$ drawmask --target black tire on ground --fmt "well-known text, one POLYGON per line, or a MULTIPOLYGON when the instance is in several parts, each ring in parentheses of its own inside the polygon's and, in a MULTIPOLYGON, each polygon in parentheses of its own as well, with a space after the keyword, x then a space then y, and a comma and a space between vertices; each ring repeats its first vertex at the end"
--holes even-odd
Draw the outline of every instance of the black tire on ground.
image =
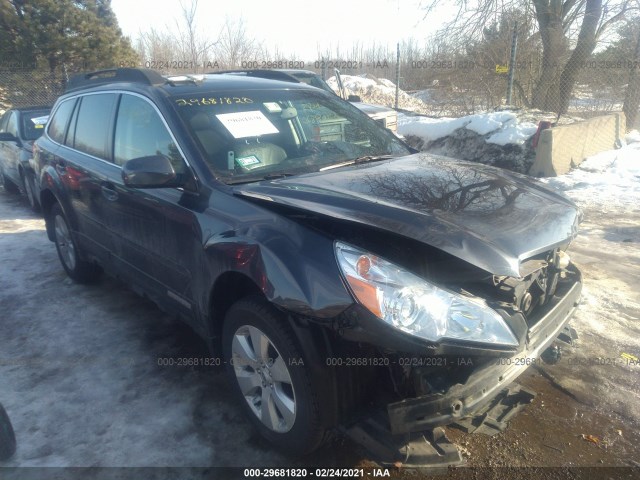
POLYGON ((83 260, 83 256, 74 238, 68 222, 59 204, 55 203, 51 210, 51 217, 54 227, 54 240, 60 261, 68 276, 75 281, 79 283, 90 283, 96 281, 100 276, 102 272, 101 268, 96 264, 83 260))
POLYGON ((6 192, 12 194, 19 194, 20 192, 20 188, 10 179, 4 175, 4 173, 0 171, 0 184, 2 184, 3 185, 6 192))
POLYGON ((299 362, 303 357, 288 324, 282 314, 265 300, 259 297, 248 297, 234 304, 226 314, 223 329, 223 349, 228 377, 238 399, 253 425, 270 443, 288 454, 303 455, 312 452, 324 443, 327 433, 320 421, 320 408, 333 408, 318 401, 317 388, 307 368, 299 362), (270 366, 268 361, 261 364, 260 359, 271 359, 270 366), (239 350, 250 354, 238 354, 239 350), (244 382, 241 388, 239 377, 244 382))
POLYGON ((8 460, 16 452, 16 438, 9 418, 1 403, 0 406, 0 461, 8 460))
POLYGON ((40 212, 40 206, 36 192, 35 179, 32 173, 26 172, 21 174, 22 182, 22 187, 31 208, 36 213, 40 212))

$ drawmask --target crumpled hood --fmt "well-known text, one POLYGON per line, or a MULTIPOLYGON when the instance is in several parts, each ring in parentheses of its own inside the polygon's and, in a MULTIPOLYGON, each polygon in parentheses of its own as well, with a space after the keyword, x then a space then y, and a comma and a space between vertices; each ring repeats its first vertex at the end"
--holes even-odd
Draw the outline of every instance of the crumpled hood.
POLYGON ((234 188, 235 194, 289 206, 343 220, 364 224, 414 239, 442 250, 496 275, 521 276, 520 262, 536 254, 567 243, 576 236, 580 212, 574 204, 561 194, 553 191, 531 178, 481 164, 460 161, 424 153, 420 153, 402 158, 335 169, 278 180, 241 185, 234 188))

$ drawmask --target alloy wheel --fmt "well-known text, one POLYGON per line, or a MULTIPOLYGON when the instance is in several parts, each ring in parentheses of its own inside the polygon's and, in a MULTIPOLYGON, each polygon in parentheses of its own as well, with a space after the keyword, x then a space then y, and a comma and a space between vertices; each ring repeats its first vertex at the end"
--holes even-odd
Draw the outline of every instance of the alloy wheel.
POLYGON ((58 215, 55 218, 55 233, 56 243, 60 253, 61 258, 65 265, 70 270, 74 270, 76 263, 76 256, 75 247, 66 222, 62 216, 58 215))
POLYGON ((264 425, 271 430, 280 433, 288 432, 293 426, 296 418, 296 400, 290 373, 287 367, 286 360, 281 356, 273 343, 266 334, 254 326, 244 325, 237 329, 232 339, 232 356, 234 372, 241 391, 251 410, 264 425))

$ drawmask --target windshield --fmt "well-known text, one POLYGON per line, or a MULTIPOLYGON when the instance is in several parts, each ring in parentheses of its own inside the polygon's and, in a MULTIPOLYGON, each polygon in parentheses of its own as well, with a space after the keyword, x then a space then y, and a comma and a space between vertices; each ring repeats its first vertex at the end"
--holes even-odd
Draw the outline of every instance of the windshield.
POLYGON ((206 163, 221 181, 232 183, 310 172, 351 161, 370 161, 382 156, 403 156, 411 153, 395 136, 346 102, 320 91, 301 90, 250 91, 226 95, 208 92, 172 99, 177 110, 202 148, 206 163))
POLYGON ((48 118, 50 110, 43 110, 39 111, 30 111, 22 112, 21 116, 22 120, 22 135, 25 140, 31 141, 35 140, 41 136, 48 118))

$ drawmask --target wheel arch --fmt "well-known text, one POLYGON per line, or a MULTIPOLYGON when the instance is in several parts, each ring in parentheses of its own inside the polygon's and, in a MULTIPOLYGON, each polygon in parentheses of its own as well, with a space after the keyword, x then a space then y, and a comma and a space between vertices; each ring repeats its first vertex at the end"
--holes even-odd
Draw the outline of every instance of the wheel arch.
POLYGON ((243 298, 253 295, 258 295, 265 298, 264 294, 257 284, 250 277, 243 273, 235 271, 228 271, 221 274, 216 280, 210 292, 208 308, 209 316, 209 332, 217 352, 219 350, 219 344, 222 334, 222 330, 224 322, 224 318, 229 308, 235 303, 243 298))

